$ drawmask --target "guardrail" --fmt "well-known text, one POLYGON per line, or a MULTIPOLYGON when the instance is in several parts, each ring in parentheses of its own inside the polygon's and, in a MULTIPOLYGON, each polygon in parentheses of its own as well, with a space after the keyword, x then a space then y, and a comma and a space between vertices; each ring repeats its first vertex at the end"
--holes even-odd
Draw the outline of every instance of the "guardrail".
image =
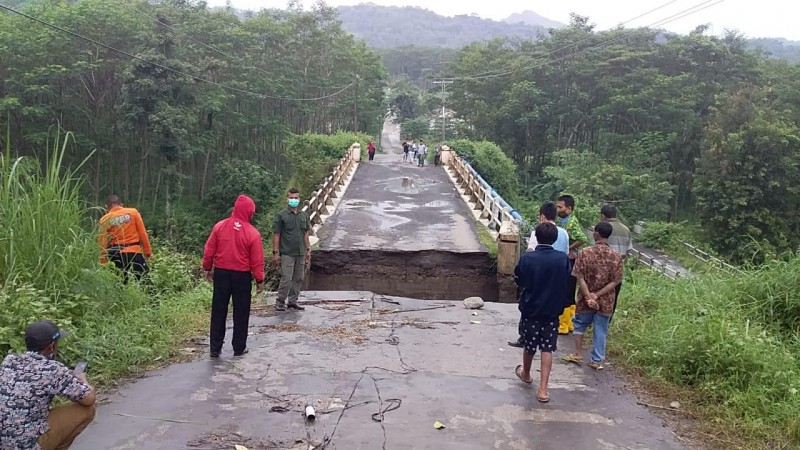
POLYGON ((636 261, 649 267, 661 274, 675 280, 683 275, 681 272, 670 266, 665 262, 652 257, 641 252, 635 249, 631 249, 628 253, 630 257, 636 258, 636 261))
POLYGON ((735 271, 739 271, 739 269, 732 265, 720 259, 715 257, 700 249, 686 242, 682 242, 689 250, 695 257, 708 264, 713 264, 719 266, 717 267, 735 271))
POLYGON ((302 211, 306 211, 313 226, 322 223, 322 216, 328 213, 327 207, 333 205, 333 198, 337 198, 337 192, 339 187, 343 185, 356 165, 356 161, 360 158, 360 145, 356 143, 349 148, 345 156, 342 157, 333 169, 331 173, 317 188, 303 206, 302 211))
POLYGON ((504 223, 514 223, 519 226, 521 221, 514 217, 510 208, 503 205, 504 201, 491 188, 484 185, 479 175, 460 157, 455 155, 448 159, 448 165, 453 171, 457 182, 471 201, 475 203, 477 209, 482 211, 482 216, 489 219, 488 228, 498 232, 504 223))
MULTIPOLYGON (((689 250, 690 254, 707 264, 715 265, 719 268, 735 271, 741 270, 734 266, 714 256, 687 242, 681 241, 681 243, 689 250)), ((634 233, 641 235, 646 227, 646 222, 642 221, 638 221, 634 226, 634 233)))

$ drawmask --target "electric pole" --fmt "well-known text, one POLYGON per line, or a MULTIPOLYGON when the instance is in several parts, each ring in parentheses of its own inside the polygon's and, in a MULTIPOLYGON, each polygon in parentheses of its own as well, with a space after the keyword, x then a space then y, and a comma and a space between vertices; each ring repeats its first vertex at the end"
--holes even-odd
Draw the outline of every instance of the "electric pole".
POLYGON ((446 144, 445 143, 446 131, 445 132, 446 120, 446 87, 454 82, 451 80, 441 80, 437 81, 433 81, 433 84, 440 84, 442 87, 442 114, 441 118, 442 122, 442 145, 446 144))
POLYGON ((354 133, 357 134, 358 132, 358 114, 357 110, 358 94, 359 74, 356 74, 355 87, 355 91, 353 111, 354 129, 354 133))

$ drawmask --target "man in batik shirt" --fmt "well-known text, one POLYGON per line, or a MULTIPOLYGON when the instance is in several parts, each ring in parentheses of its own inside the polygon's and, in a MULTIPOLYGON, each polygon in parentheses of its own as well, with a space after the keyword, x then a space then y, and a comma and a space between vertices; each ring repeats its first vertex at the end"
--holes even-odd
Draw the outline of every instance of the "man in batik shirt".
POLYGON ((58 349, 58 342, 64 334, 52 321, 42 320, 28 325, 25 335, 27 353, 8 355, 0 366, 0 449, 27 450, 66 450, 92 420, 95 414, 95 389, 87 383, 85 373, 77 374, 55 359, 58 349), (61 396, 73 402, 51 409, 50 407, 54 396, 61 396))
POLYGON ((609 322, 614 310, 615 288, 623 278, 623 260, 622 255, 610 248, 607 241, 613 229, 609 222, 599 222, 594 229, 595 245, 585 249, 577 256, 572 273, 578 280, 579 290, 576 315, 573 320, 574 326, 575 353, 563 358, 568 362, 581 363, 583 356, 583 334, 590 326, 594 326, 590 367, 597 370, 603 369, 609 322))

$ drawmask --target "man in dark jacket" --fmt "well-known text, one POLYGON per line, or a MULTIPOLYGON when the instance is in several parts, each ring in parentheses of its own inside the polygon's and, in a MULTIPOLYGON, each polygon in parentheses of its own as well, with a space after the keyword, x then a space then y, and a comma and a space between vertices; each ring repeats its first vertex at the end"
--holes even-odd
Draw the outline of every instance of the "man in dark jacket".
POLYGON ((203 263, 206 279, 213 284, 213 291, 210 330, 210 356, 214 358, 219 357, 224 341, 228 308, 231 297, 233 298, 233 320, 234 324, 232 343, 235 356, 241 356, 247 353, 246 345, 250 314, 252 282, 255 278, 257 294, 263 292, 264 272, 264 252, 260 233, 250 223, 256 208, 254 201, 245 195, 239 195, 234 206, 232 216, 217 223, 213 228, 204 248, 203 263))
POLYGON ((522 365, 518 365, 515 370, 516 376, 525 383, 532 384, 531 369, 533 358, 538 348, 541 352, 541 378, 537 393, 537 399, 542 403, 549 402, 548 383, 552 365, 552 354, 557 348, 559 316, 563 311, 567 298, 569 269, 570 265, 567 255, 551 247, 558 237, 557 227, 549 221, 536 226, 535 235, 538 245, 534 251, 523 254, 515 270, 517 284, 523 289, 519 304, 521 314, 519 333, 524 349, 522 365))

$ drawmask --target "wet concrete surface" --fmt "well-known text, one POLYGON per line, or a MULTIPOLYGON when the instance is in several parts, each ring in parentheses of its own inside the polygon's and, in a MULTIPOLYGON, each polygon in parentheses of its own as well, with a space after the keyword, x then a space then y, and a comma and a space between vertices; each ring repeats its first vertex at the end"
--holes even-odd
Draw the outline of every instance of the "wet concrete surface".
MULTIPOLYGON (((124 387, 99 408, 97 419, 72 446, 76 449, 232 449, 235 443, 245 445, 251 450, 271 448, 392 449, 681 449, 660 419, 642 407, 610 372, 594 372, 587 367, 554 362, 548 405, 535 400, 535 387, 521 383, 512 372, 521 361, 521 350, 507 346, 506 341, 515 338, 518 315, 515 305, 489 304, 475 316, 458 302, 419 300, 381 296, 366 292, 305 292, 301 298, 307 311, 251 318, 250 354, 234 359, 228 343, 220 360, 203 359, 158 370, 124 387), (317 420, 307 423, 300 412, 308 402, 317 408, 317 420), (433 429, 437 420, 447 428, 433 429), (377 412, 393 408, 381 417, 377 412)), ((562 338, 557 358, 572 347, 562 338)))
POLYGON ((376 250, 387 249, 398 251, 440 250, 454 252, 486 252, 478 237, 475 220, 442 168, 429 165, 420 168, 414 163, 403 163, 397 125, 387 121, 382 141, 384 153, 376 154, 374 161, 360 164, 353 179, 336 211, 320 231, 320 250, 376 250))

